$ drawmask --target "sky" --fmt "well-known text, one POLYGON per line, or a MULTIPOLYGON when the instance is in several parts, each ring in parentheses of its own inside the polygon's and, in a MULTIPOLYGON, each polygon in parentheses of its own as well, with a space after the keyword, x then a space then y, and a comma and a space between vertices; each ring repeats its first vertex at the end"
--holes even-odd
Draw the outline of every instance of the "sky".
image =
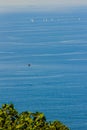
POLYGON ((45 10, 43 11, 48 10, 54 10, 61 9, 61 10, 65 8, 77 7, 78 5, 78 7, 81 6, 86 6, 87 4, 87 0, 0 0, 0 11, 4 12, 6 11, 17 10, 15 11, 20 10, 37 10, 41 11, 39 10, 45 10))

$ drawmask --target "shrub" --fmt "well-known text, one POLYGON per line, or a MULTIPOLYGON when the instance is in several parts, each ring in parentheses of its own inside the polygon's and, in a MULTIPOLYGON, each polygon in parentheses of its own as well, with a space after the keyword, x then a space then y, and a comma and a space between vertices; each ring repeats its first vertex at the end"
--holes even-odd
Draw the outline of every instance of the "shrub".
POLYGON ((58 121, 48 122, 47 123, 46 118, 43 113, 38 112, 34 113, 26 111, 27 112, 17 113, 19 112, 15 109, 13 104, 3 104, 1 109, 0 107, 0 130, 69 130, 69 128, 60 122, 58 121))

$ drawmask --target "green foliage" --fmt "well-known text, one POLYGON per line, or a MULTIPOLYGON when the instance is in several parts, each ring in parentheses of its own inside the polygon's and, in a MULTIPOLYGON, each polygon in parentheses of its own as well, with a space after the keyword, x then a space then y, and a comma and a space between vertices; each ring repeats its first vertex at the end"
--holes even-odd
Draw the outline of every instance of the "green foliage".
POLYGON ((1 109, 0 107, 0 130, 69 130, 69 128, 65 126, 65 125, 58 121, 51 122, 47 122, 46 119, 46 118, 43 113, 38 112, 34 113, 30 112, 25 111, 27 112, 18 113, 16 109, 15 109, 13 104, 4 104, 3 104, 1 109))

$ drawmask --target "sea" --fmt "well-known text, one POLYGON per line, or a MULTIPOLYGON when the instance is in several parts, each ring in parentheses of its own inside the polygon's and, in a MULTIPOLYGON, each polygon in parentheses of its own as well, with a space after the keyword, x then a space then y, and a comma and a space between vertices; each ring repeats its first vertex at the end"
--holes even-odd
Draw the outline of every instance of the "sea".
POLYGON ((73 13, 69 14, 61 13, 29 13, 27 12, 25 13, 8 13, 0 14, 0 106, 5 103, 13 103, 16 109, 20 112, 26 111, 35 112, 37 111, 42 112, 45 114, 47 121, 59 120, 69 127, 72 130, 87 130, 87 15, 83 13, 73 13))

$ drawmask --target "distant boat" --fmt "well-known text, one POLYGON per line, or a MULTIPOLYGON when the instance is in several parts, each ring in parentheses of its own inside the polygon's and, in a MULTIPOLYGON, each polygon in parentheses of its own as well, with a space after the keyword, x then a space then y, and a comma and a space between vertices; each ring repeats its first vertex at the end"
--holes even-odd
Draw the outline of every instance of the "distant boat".
POLYGON ((32 64, 28 64, 29 68, 31 65, 32 64))

